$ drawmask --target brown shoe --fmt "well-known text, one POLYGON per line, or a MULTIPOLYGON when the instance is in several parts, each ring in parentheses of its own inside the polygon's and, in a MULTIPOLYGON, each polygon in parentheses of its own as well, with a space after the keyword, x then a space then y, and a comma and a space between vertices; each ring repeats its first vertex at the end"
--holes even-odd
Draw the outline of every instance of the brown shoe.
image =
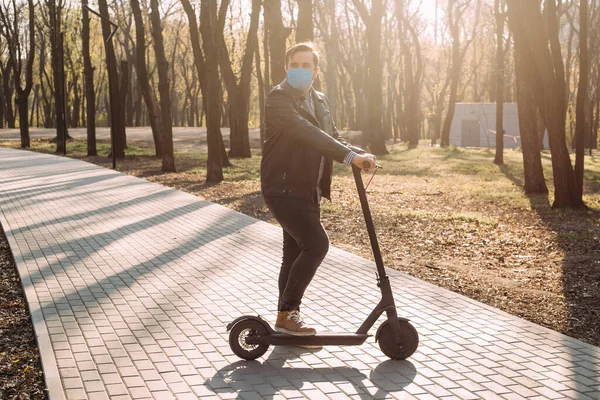
POLYGON ((312 336, 316 334, 316 330, 307 326, 302 319, 298 310, 293 310, 289 311, 282 311, 278 312, 277 320, 275 326, 275 330, 279 332, 297 336, 312 336))

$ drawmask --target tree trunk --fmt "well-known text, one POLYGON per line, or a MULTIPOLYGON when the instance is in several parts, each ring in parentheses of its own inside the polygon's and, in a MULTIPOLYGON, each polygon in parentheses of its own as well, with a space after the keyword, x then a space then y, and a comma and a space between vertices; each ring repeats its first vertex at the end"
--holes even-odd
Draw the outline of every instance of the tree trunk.
POLYGON ((230 103, 229 99, 225 100, 224 97, 222 101, 221 126, 223 128, 228 128, 230 127, 229 122, 229 103, 230 103))
POLYGON ((264 20, 268 30, 269 34, 270 71, 270 75, 272 80, 272 87, 282 82, 286 77, 285 65, 286 41, 292 30, 293 29, 284 27, 281 10, 281 0, 269 0, 264 3, 264 20))
POLYGON ((17 100, 19 111, 20 136, 21 138, 21 148, 29 148, 30 146, 29 126, 28 119, 28 96, 19 94, 17 96, 17 100))
POLYGON ((342 102, 338 108, 340 110, 345 114, 345 118, 341 120, 346 122, 340 126, 346 127, 352 129, 357 126, 355 114, 356 109, 352 103, 352 94, 350 91, 347 76, 345 72, 339 75, 340 81, 341 92, 340 94, 342 102))
MULTIPOLYGON (((133 126, 141 126, 142 112, 142 102, 144 101, 143 96, 141 92, 141 85, 139 82, 139 78, 136 78, 137 83, 136 88, 134 91, 135 97, 133 112, 134 117, 133 126)), ((155 133, 153 129, 153 138, 155 133)), ((137 58, 133 61, 137 62, 137 58)))
POLYGON ((298 16, 296 32, 296 43, 308 41, 312 41, 314 37, 313 30, 313 0, 298 0, 298 16))
MULTIPOLYGON (((325 53, 327 54, 326 63, 324 74, 327 91, 330 102, 330 108, 331 114, 336 122, 336 126, 344 126, 338 113, 338 97, 339 93, 338 86, 337 69, 339 57, 339 44, 338 42, 339 38, 336 25, 335 6, 330 1, 325 3, 321 2, 321 7, 325 7, 329 12, 325 12, 322 8, 316 10, 315 15, 324 18, 316 24, 319 27, 324 46, 325 53)), ((312 19, 313 11, 311 2, 311 8, 310 12, 311 26, 312 28, 312 19)))
POLYGON ((73 83, 73 101, 71 123, 71 127, 76 128, 81 126, 80 116, 81 114, 81 106, 82 106, 80 89, 79 80, 79 74, 75 72, 73 83))
MULTIPOLYGON (((40 34, 41 38, 40 42, 39 63, 39 73, 38 78, 40 87, 41 97, 41 104, 43 111, 43 116, 44 116, 42 125, 46 128, 50 128, 52 126, 52 122, 51 107, 49 98, 52 97, 52 93, 47 93, 52 90, 49 85, 50 90, 46 90, 46 86, 45 84, 47 76, 45 68, 46 64, 46 37, 44 34, 40 34)), ((38 125, 39 127, 40 121, 38 116, 38 125)))
POLYGON ((460 81, 461 62, 460 57, 460 39, 459 20, 462 14, 454 15, 455 11, 455 0, 448 0, 448 12, 449 24, 452 37, 452 65, 450 73, 450 94, 447 113, 444 122, 441 134, 441 147, 448 147, 450 144, 450 134, 451 124, 454 116, 457 96, 458 85, 460 81))
MULTIPOLYGON (((595 108, 596 108, 592 131, 590 150, 598 148, 598 137, 600 126, 600 90, 597 89, 595 108)), ((596 82, 600 82, 599 78, 596 82)))
POLYGON ((35 91, 33 97, 31 104, 31 107, 29 107, 28 115, 29 120, 28 121, 28 126, 31 127, 34 125, 34 120, 35 112, 37 105, 37 94, 35 91))
MULTIPOLYGON (((5 127, 5 116, 6 104, 4 92, 4 85, 0 83, 0 129, 4 129, 5 127)), ((0 73, 0 78, 3 82, 3 73, 0 73)), ((1 63, 2 65, 2 60, 0 60, 0 71, 2 70, 1 63)))
POLYGON ((169 81, 169 70, 164 48, 158 0, 150 0, 151 7, 152 11, 150 16, 152 28, 152 34, 158 70, 158 86, 160 97, 160 108, 163 150, 162 155, 162 172, 175 172, 172 125, 170 92, 169 81))
MULTIPOLYGON (((39 119, 39 84, 35 84, 34 87, 34 97, 32 102, 30 118, 29 125, 30 127, 34 125, 34 114, 37 118, 37 122, 39 119), (36 112, 37 110, 37 114, 36 116, 36 112)), ((39 127, 39 122, 38 121, 37 126, 39 127)))
POLYGON ((580 56, 579 65, 580 71, 576 109, 576 128, 575 135, 576 149, 575 176, 577 196, 582 199, 583 191, 584 163, 585 151, 585 140, 588 124, 586 109, 588 98, 589 57, 588 46, 588 0, 580 0, 580 12, 579 16, 580 26, 579 44, 580 56))
POLYGON ((388 74, 389 80, 387 84, 386 102, 385 107, 383 128, 386 139, 393 139, 393 112, 394 108, 392 84, 391 73, 390 68, 388 68, 388 74))
POLYGON ((218 37, 220 48, 220 62, 221 70, 227 89, 229 101, 230 148, 229 157, 235 157, 246 158, 251 156, 249 141, 248 120, 250 97, 250 88, 252 73, 252 64, 255 50, 258 46, 258 40, 257 35, 261 0, 252 0, 252 9, 250 25, 247 37, 245 50, 242 62, 240 80, 238 85, 232 66, 223 33, 226 9, 230 1, 222 0, 216 33, 218 37))
MULTIPOLYGON (((355 116, 353 125, 349 125, 351 130, 359 130, 366 131, 368 128, 366 121, 366 111, 364 89, 365 81, 362 77, 362 66, 360 62, 357 62, 354 70, 351 70, 351 76, 354 98, 354 112, 355 116)), ((367 140, 365 137, 364 139, 365 143, 367 140)))
POLYGON ((85 76, 83 76, 84 80, 82 88, 83 94, 82 99, 81 112, 80 119, 83 127, 87 126, 86 115, 86 100, 85 95, 86 97, 85 90, 85 76))
POLYGON ((202 127, 202 117, 206 115, 208 153, 207 172, 207 181, 217 183, 223 180, 222 171, 223 166, 231 166, 223 141, 220 128, 221 116, 222 89, 218 70, 219 58, 217 42, 212 30, 217 22, 217 6, 215 0, 201 1, 201 21, 199 29, 195 14, 189 0, 180 0, 188 17, 191 40, 195 63, 200 82, 200 88, 202 95, 202 105, 199 124, 202 127), (202 35, 204 51, 206 55, 206 61, 202 53, 198 32, 202 35), (209 58, 211 63, 209 68, 209 58))
POLYGON ((122 124, 123 128, 123 144, 124 148, 127 148, 126 133, 126 109, 125 105, 127 101, 127 97, 129 96, 129 80, 130 82, 128 71, 128 61, 124 60, 121 60, 121 65, 120 69, 121 73, 121 78, 119 86, 119 91, 121 95, 120 102, 122 106, 120 110, 119 119, 120 119, 119 124, 122 124))
POLYGON ((200 126, 201 120, 200 122, 201 104, 199 97, 200 91, 200 86, 198 81, 198 84, 195 86, 192 101, 193 117, 194 119, 191 126, 200 126))
MULTIPOLYGON (((115 154, 115 158, 122 159, 125 157, 124 148, 125 150, 125 128, 124 123, 121 123, 121 109, 125 106, 121 102, 117 65, 112 40, 108 41, 109 36, 112 30, 111 25, 106 21, 102 20, 101 25, 106 57, 109 91, 110 112, 111 116, 110 120, 111 134, 113 138, 114 147, 112 150, 115 154)), ((100 14, 106 19, 110 19, 106 0, 98 0, 100 14)))
POLYGON ((66 131, 65 121, 64 98, 63 68, 61 59, 62 53, 62 42, 60 36, 62 21, 62 6, 56 4, 56 0, 47 0, 49 18, 51 53, 51 61, 53 74, 54 94, 54 103, 57 134, 56 142, 57 144, 56 153, 64 153, 66 144, 62 134, 66 131))
POLYGON ((524 43, 522 43, 522 38, 515 36, 515 49, 514 53, 515 61, 516 85, 516 91, 519 121, 519 127, 522 144, 523 161, 524 171, 524 192, 528 195, 547 194, 548 192, 543 172, 538 134, 538 112, 537 101, 532 88, 528 80, 527 70, 533 61, 524 43))
MULTIPOLYGON (((136 62, 135 66, 136 70, 137 80, 149 116, 149 120, 155 145, 155 155, 162 158, 163 152, 163 141, 160 130, 161 125, 160 114, 155 103, 152 89, 150 85, 149 80, 145 56, 146 52, 145 37, 145 30, 140 7, 139 0, 130 0, 135 22, 136 38, 136 62)), ((138 127, 140 123, 139 119, 136 124, 138 127)), ((139 101, 141 109, 141 98, 139 101)))
POLYGON ((10 56, 7 62, 3 71, 3 89, 5 101, 4 116, 7 125, 9 129, 15 129, 15 115, 13 105, 13 97, 14 91, 13 87, 11 83, 12 69, 12 65, 15 61, 10 56))
POLYGON ((566 134, 565 129, 566 123, 565 73, 559 40, 558 20, 555 0, 546 0, 543 15, 538 2, 524 2, 517 0, 508 0, 509 18, 513 20, 511 24, 515 39, 520 38, 526 43, 526 48, 531 54, 533 62, 527 68, 527 79, 533 87, 548 131, 551 152, 555 190, 555 197, 553 208, 581 207, 583 203, 582 199, 577 190, 575 177, 566 143, 566 134))
MULTIPOLYGON (((269 27, 267 23, 263 23, 263 38, 264 72, 264 79, 263 77, 264 85, 264 90, 265 96, 269 94, 272 87, 270 77, 270 65, 269 59, 270 61, 269 52, 269 33, 268 29, 269 27)), ((266 15, 266 6, 263 12, 263 15, 266 15)))
POLYGON ((504 83, 504 57, 503 42, 505 13, 504 12, 504 5, 502 0, 495 0, 496 37, 497 44, 496 61, 496 147, 494 164, 499 165, 503 165, 504 135, 503 119, 504 103, 504 97, 503 93, 504 83))
MULTIPOLYGON (((312 42, 314 38, 313 17, 313 0, 298 0, 298 17, 296 29, 296 35, 295 37, 296 43, 307 42, 307 41, 312 42)), ((313 89, 320 91, 321 89, 321 83, 318 75, 312 85, 313 89)))
MULTIPOLYGON (((257 45, 256 50, 255 61, 258 84, 259 109, 260 127, 260 140, 261 150, 265 149, 264 148, 265 134, 265 86, 262 75, 261 67, 260 54, 260 49, 257 45)), ((257 38, 258 41, 258 35, 257 38)))
POLYGON ((446 97, 446 93, 450 85, 450 74, 447 74, 444 84, 437 95, 435 99, 435 106, 433 120, 432 133, 432 137, 431 146, 436 145, 438 139, 441 139, 442 123, 443 123, 442 119, 444 108, 444 101, 446 97))
MULTIPOLYGON (((20 135, 21 137, 21 148, 30 148, 28 112, 28 100, 33 84, 33 66, 35 54, 35 20, 33 0, 28 0, 29 24, 29 43, 27 47, 22 43, 16 28, 13 30, 6 28, 3 33, 7 42, 10 56, 15 61, 11 63, 16 93, 16 100, 18 107, 20 135), (27 53, 27 61, 25 71, 25 88, 21 87, 23 68, 23 61, 20 54, 27 53)), ((15 8, 12 16, 15 20, 15 28, 19 19, 22 18, 21 10, 15 8)), ((4 25, 9 25, 9 19, 0 7, 0 17, 4 25)))
POLYGON ((418 35, 405 13, 405 8, 403 0, 396 0, 396 18, 399 24, 400 29, 405 33, 401 39, 402 43, 402 55, 404 63, 404 77, 406 89, 405 119, 407 138, 409 148, 416 148, 419 140, 420 113, 419 108, 421 88, 422 65, 421 56, 421 49, 418 35), (415 47, 416 68, 414 68, 415 62, 409 44, 408 32, 415 47))
POLYGON ((381 82, 382 78, 381 51, 381 27, 384 9, 383 0, 372 0, 370 13, 362 2, 358 0, 352 0, 358 10, 366 27, 368 50, 367 77, 367 121, 368 135, 364 135, 371 152, 376 155, 383 155, 388 154, 385 143, 385 137, 382 124, 382 108, 383 95, 381 82))
POLYGON ((183 124, 180 122, 179 101, 179 93, 177 90, 177 85, 175 69, 175 58, 177 50, 179 46, 179 37, 177 31, 175 41, 171 55, 171 61, 166 63, 169 67, 170 73, 170 85, 169 83, 170 91, 171 115, 171 126, 180 126, 183 124))
MULTIPOLYGON (((126 112, 125 123, 127 128, 133 126, 134 116, 134 96, 136 85, 134 85, 134 80, 133 69, 135 62, 134 58, 135 54, 135 50, 131 50, 127 49, 127 75, 129 78, 127 88, 126 87, 127 93, 126 105, 125 108, 126 112)), ((129 43, 129 38, 124 42, 129 43)))
POLYGON ((207 116, 207 140, 208 150, 207 173, 207 182, 218 183, 223 180, 223 151, 224 149, 220 127, 222 111, 222 94, 221 81, 219 75, 219 69, 220 49, 217 43, 217 35, 215 31, 217 27, 217 5, 216 0, 206 0, 201 2, 200 19, 201 17, 200 30, 203 41, 203 46, 205 57, 206 79, 208 83, 206 90, 207 116))
POLYGON ((82 19, 82 46, 84 65, 85 94, 86 98, 86 119, 87 141, 87 156, 97 156, 95 113, 96 104, 94 85, 94 68, 91 63, 90 48, 90 22, 89 11, 84 7, 88 5, 88 0, 83 0, 82 19))

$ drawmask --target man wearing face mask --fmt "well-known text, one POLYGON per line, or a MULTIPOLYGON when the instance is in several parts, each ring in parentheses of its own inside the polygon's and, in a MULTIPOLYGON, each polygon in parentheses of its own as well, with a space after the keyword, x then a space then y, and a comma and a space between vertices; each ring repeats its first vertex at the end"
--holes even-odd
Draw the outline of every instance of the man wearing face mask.
POLYGON ((331 115, 329 102, 326 96, 311 87, 319 72, 319 56, 310 43, 298 43, 286 52, 286 64, 287 78, 280 84, 274 87, 267 98, 265 110, 266 135, 261 166, 261 186, 266 205, 283 228, 283 258, 278 282, 279 290, 278 314, 275 329, 280 332, 302 336, 316 335, 316 331, 301 320, 299 309, 303 295, 328 251, 329 243, 328 237, 320 221, 320 202, 323 197, 330 199, 330 191, 333 160, 362 168, 365 161, 369 163, 369 168, 375 168, 375 157, 351 145, 340 137, 331 115))

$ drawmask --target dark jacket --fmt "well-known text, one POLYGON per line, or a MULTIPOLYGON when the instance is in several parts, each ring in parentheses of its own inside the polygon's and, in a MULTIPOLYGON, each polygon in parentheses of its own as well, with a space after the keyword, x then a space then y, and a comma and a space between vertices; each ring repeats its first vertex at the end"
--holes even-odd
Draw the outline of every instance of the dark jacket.
POLYGON ((261 165, 261 182, 263 194, 294 197, 310 200, 314 199, 317 185, 321 156, 327 157, 320 185, 322 196, 330 199, 330 191, 333 159, 342 163, 349 150, 363 153, 362 149, 354 147, 341 138, 335 126, 331 115, 329 102, 326 95, 311 89, 310 93, 313 97, 316 120, 304 104, 304 92, 291 87, 285 79, 281 84, 275 86, 267 97, 265 109, 265 123, 266 127, 265 140, 261 165))

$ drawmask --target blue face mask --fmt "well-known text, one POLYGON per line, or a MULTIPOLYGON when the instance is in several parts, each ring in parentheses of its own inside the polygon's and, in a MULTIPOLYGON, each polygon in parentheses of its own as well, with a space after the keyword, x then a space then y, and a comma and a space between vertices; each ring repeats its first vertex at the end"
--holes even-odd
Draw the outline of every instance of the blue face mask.
POLYGON ((313 79, 313 71, 303 68, 295 68, 291 69, 288 69, 287 74, 288 78, 287 79, 289 84, 293 87, 297 89, 302 90, 309 88, 311 86, 313 79))

